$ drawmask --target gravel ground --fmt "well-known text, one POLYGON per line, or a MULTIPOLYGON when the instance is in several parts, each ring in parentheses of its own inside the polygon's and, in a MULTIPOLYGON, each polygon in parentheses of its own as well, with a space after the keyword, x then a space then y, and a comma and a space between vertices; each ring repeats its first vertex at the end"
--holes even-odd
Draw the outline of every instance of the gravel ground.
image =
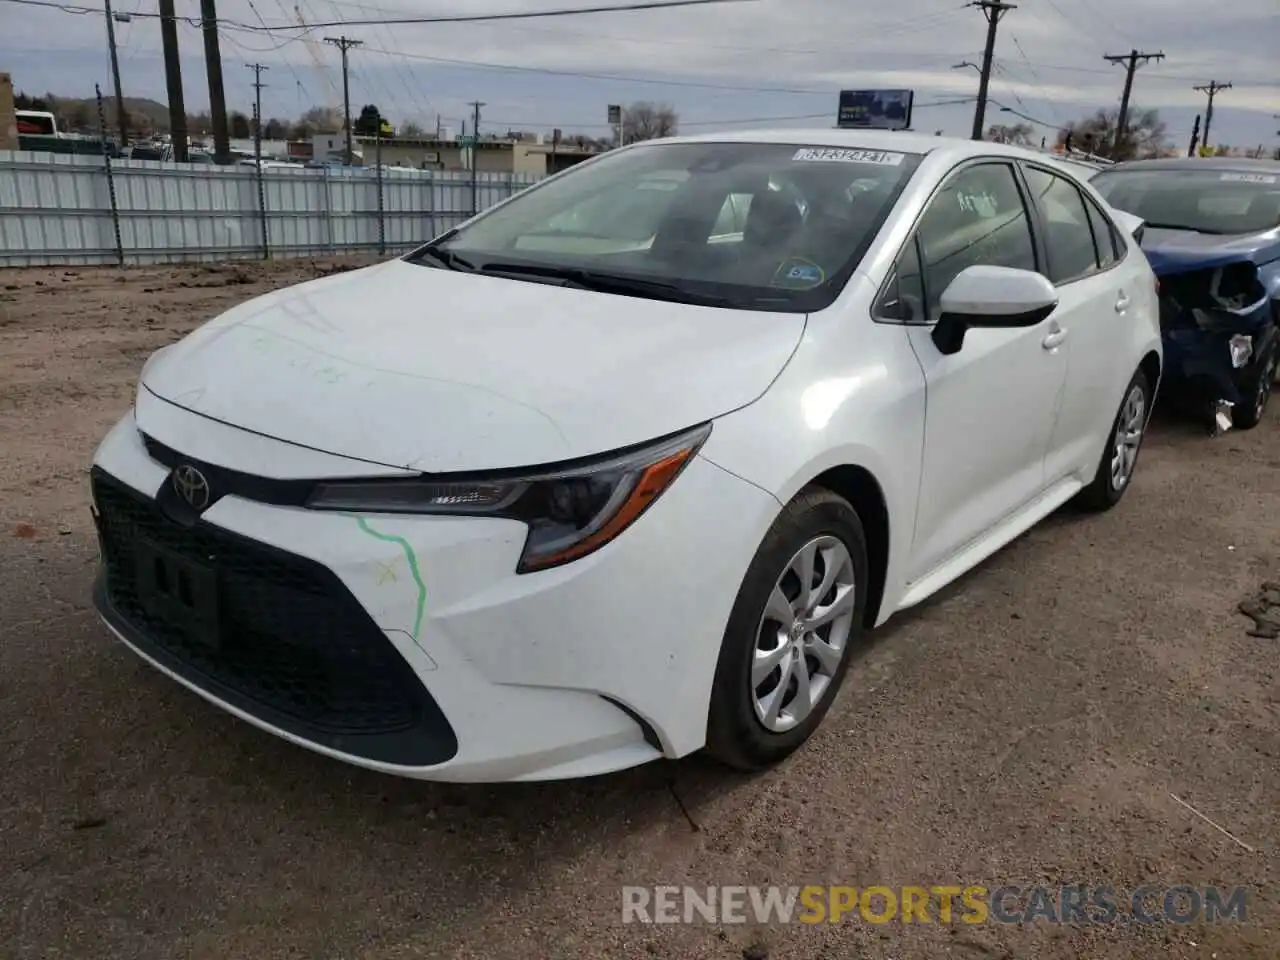
POLYGON ((95 620, 87 599, 97 551, 88 511, 86 468, 97 440, 127 406, 144 356, 236 301, 342 265, 296 261, 276 265, 0 271, 0 739, 0 956, 146 957, 769 958, 1274 958, 1280 954, 1280 687, 1277 640, 1254 636, 1237 606, 1280 575, 1280 411, 1256 431, 1211 440, 1185 424, 1161 417, 1150 434, 1130 497, 1107 516, 1055 515, 930 603, 877 633, 850 673, 839 702, 812 743, 778 771, 744 779, 696 758, 580 783, 478 788, 421 784, 366 773, 292 747, 225 715, 142 664, 95 620), (870 925, 858 919, 814 926, 622 925, 622 884, 1072 884, 1249 886, 1246 922, 1211 925, 870 925), (1173 793, 1240 842, 1172 799, 1173 793))

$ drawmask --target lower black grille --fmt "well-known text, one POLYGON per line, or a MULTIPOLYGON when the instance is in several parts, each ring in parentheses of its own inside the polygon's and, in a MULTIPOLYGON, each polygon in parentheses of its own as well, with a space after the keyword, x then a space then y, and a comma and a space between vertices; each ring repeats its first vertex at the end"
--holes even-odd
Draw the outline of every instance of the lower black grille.
POLYGON ((443 715, 402 656, 333 573, 317 563, 255 542, 201 521, 186 527, 168 520, 155 503, 96 468, 91 475, 105 570, 103 614, 145 653, 199 687, 261 719, 315 743, 374 760, 405 765, 441 763, 456 754, 456 738, 443 715), (191 598, 201 599, 202 616, 191 616, 191 598))

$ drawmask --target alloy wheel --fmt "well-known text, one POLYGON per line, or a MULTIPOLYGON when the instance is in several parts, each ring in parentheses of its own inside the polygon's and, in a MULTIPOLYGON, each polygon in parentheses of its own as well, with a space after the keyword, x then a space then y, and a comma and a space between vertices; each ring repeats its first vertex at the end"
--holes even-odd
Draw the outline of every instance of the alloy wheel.
POLYGON ((775 582, 759 625, 750 670, 751 698, 758 721, 771 732, 783 733, 803 722, 825 697, 843 659, 852 632, 857 588, 854 564, 847 546, 835 536, 824 535, 813 538, 795 553, 775 582))
POLYGON ((1255 394, 1255 419, 1261 419, 1272 391, 1278 363, 1280 363, 1280 355, 1273 355, 1269 363, 1260 376, 1255 394))
POLYGON ((1131 479, 1146 423, 1146 409, 1147 405, 1145 392, 1139 384, 1133 384, 1123 404, 1117 421, 1110 469, 1112 486, 1117 491, 1122 490, 1131 479))

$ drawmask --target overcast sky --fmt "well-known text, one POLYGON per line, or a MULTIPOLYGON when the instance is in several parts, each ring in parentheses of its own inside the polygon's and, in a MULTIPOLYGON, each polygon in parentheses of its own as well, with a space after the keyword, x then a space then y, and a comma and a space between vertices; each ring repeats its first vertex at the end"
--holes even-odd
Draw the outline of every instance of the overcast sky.
MULTIPOLYGON (((952 65, 980 59, 986 26, 982 12, 957 0, 898 0, 889 4, 836 0, 763 0, 718 6, 483 24, 324 27, 299 39, 299 29, 253 33, 229 26, 295 23, 294 0, 218 0, 228 107, 250 112, 252 75, 245 62, 266 63, 263 115, 293 118, 311 104, 341 104, 340 55, 321 38, 343 34, 364 41, 351 55, 352 110, 373 101, 396 123, 409 119, 433 127, 438 115, 456 131, 474 99, 483 101, 481 131, 552 128, 604 136, 607 104, 647 100, 674 105, 685 132, 758 125, 833 125, 840 88, 906 87, 916 90, 915 129, 968 135, 973 104, 928 105, 976 94, 977 72, 952 65)), ((1211 139, 1216 143, 1280 146, 1280 69, 1274 55, 1280 35, 1280 0, 1240 0, 1211 4, 1181 0, 1023 0, 1001 20, 991 96, 999 103, 1051 125, 1118 103, 1125 71, 1102 57, 1138 49, 1167 55, 1138 70, 1133 104, 1161 109, 1173 141, 1184 144, 1206 97, 1192 88, 1212 80, 1234 83, 1217 97, 1211 139)), ((103 16, 0 1, 0 70, 10 71, 18 90, 90 95, 95 81, 111 92, 103 16)), ((302 0, 297 7, 309 23, 598 5, 599 0, 302 0)), ((165 101, 159 21, 137 18, 117 27, 124 92, 165 101)), ((193 113, 209 103, 200 31, 186 23, 179 28, 187 109, 193 113)), ((154 0, 113 0, 117 12, 155 12, 154 0)), ((199 0, 175 0, 179 16, 199 17, 199 0)), ((987 123, 1016 119, 992 105, 987 123)))

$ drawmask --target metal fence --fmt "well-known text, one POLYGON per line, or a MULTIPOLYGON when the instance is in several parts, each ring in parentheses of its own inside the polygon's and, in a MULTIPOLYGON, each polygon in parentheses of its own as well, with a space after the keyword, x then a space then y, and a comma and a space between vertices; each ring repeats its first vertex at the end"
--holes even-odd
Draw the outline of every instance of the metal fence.
POLYGON ((537 181, 534 175, 477 174, 474 184, 469 173, 372 168, 219 167, 0 150, 0 266, 139 264, 371 252, 398 252, 419 244, 537 181))

